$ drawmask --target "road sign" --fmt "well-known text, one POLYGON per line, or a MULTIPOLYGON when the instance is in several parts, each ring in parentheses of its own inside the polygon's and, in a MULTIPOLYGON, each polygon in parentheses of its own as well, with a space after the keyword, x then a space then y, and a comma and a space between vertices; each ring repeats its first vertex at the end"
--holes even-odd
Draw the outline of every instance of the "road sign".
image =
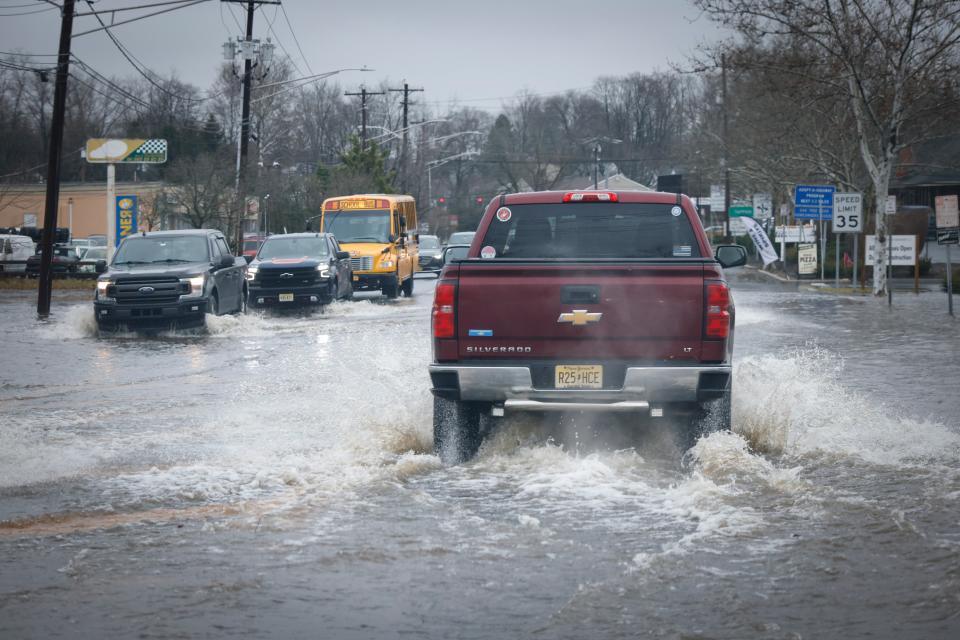
POLYGON ((832 216, 834 187, 827 185, 797 185, 795 189, 795 199, 794 218, 799 219, 830 220, 832 216))
POLYGON ((862 194, 858 193, 836 193, 834 196, 834 201, 832 227, 834 233, 862 233, 862 194))
POLYGON ((731 205, 729 215, 731 217, 754 217, 754 208, 750 205, 736 204, 738 205, 731 205))
POLYGON ((808 275, 817 273, 817 248, 815 244, 802 244, 798 246, 798 262, 799 268, 798 270, 800 275, 808 275))
POLYGON ((938 229, 951 229, 960 227, 960 211, 958 211, 958 195, 948 195, 935 197, 936 225, 938 229))
MULTIPOLYGON (((914 235, 893 235, 891 247, 892 253, 890 263, 893 266, 914 266, 916 261, 916 239, 914 235)), ((876 260, 876 235, 866 235, 866 252, 865 265, 874 265, 876 260)))
POLYGON ((773 216, 773 212, 772 195, 765 193, 753 194, 753 204, 754 218, 761 221, 769 219, 773 216))
POLYGON ((887 215, 895 215, 897 211, 897 203, 895 195, 888 195, 886 200, 885 213, 887 215))
POLYGON ((115 164, 122 163, 136 163, 159 164, 167 162, 167 141, 163 139, 88 139, 86 146, 86 160, 91 163, 115 164))
POLYGON ((779 226, 775 227, 775 241, 786 243, 806 243, 808 242, 815 243, 817 236, 815 227, 812 223, 804 226, 797 225, 793 226, 779 226))
POLYGON ((960 244, 960 229, 937 229, 937 241, 938 245, 955 245, 960 244))
POLYGON ((725 211, 725 191, 723 185, 711 185, 710 190, 710 202, 711 210, 715 212, 720 212, 725 211))

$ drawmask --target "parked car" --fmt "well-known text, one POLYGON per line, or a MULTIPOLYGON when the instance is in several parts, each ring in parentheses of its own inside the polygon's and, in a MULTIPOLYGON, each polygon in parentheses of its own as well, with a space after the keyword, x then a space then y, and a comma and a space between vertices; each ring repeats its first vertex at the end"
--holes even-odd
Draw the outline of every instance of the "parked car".
POLYGON ((450 235, 447 242, 448 245, 461 244, 471 244, 477 231, 463 231, 461 232, 456 232, 450 235))
POLYGON ((272 235, 263 242, 256 256, 248 267, 246 275, 248 286, 248 302, 250 307, 289 307, 327 304, 337 299, 349 299, 353 296, 352 271, 349 253, 342 250, 336 239, 329 233, 297 233, 272 235))
POLYGON ((31 238, 27 236, 11 234, 2 234, 0 237, 0 271, 24 273, 26 270, 26 263, 35 253, 36 249, 35 244, 31 238))
POLYGON ((246 299, 245 260, 231 254, 224 236, 219 230, 191 230, 146 232, 124 238, 109 265, 102 261, 97 263, 98 278, 94 307, 97 324, 102 331, 120 328, 154 330, 175 327, 203 327, 207 313, 215 314, 244 312, 246 299))
POLYGON ((434 235, 425 235, 421 234, 419 237, 419 266, 421 271, 438 273, 442 266, 442 259, 443 247, 438 237, 434 235))
POLYGON ((81 264, 78 269, 80 273, 95 273, 95 262, 104 261, 107 259, 107 246, 93 246, 82 249, 80 256, 81 262, 87 264, 81 264))
MULTIPOLYGON (((78 271, 80 258, 75 248, 67 245, 54 245, 51 267, 52 266, 53 273, 75 273, 78 271)), ((38 246, 34 254, 28 258, 26 266, 26 274, 30 277, 38 277, 41 270, 42 247, 38 246)))
POLYGON ((502 196, 489 205, 476 232, 482 239, 469 249, 465 260, 448 262, 438 279, 432 312, 433 362, 429 367, 434 397, 434 446, 443 461, 460 462, 474 456, 484 436, 480 426, 495 428, 495 419, 511 412, 628 412, 647 419, 673 418, 681 443, 691 444, 704 428, 729 429, 735 306, 722 269, 745 264, 747 251, 740 245, 719 246, 714 254, 689 197, 653 192, 529 192, 502 196))
POLYGON ((244 234, 243 240, 242 255, 248 264, 253 260, 266 237, 265 235, 251 234, 244 234))
POLYGON ((91 246, 100 246, 107 247, 107 239, 105 235, 99 234, 95 234, 87 237, 87 239, 91 246))
POLYGON ((453 262, 465 259, 470 248, 470 244, 457 244, 453 245, 448 245, 444 248, 441 259, 442 265, 445 266, 453 262))

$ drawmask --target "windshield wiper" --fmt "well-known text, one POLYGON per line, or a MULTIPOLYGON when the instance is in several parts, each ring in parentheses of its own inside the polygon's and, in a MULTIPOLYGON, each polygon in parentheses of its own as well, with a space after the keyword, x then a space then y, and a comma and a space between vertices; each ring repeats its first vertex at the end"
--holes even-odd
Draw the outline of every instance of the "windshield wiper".
POLYGON ((159 263, 190 262, 202 262, 202 260, 190 260, 184 259, 166 258, 168 259, 154 260, 149 262, 154 263, 159 263))
POLYGON ((356 237, 358 238, 353 238, 349 240, 345 240, 342 242, 349 242, 368 241, 379 242, 385 242, 379 238, 373 237, 356 237))
POLYGON ((113 263, 114 265, 135 264, 149 264, 153 261, 144 261, 130 260, 125 261, 116 261, 113 263))

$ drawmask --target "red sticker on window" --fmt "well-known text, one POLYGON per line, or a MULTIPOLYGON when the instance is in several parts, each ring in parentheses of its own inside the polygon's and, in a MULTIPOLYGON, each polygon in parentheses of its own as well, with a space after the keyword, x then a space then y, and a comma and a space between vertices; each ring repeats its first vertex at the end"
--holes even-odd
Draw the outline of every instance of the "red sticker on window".
POLYGON ((494 247, 490 246, 486 246, 482 248, 480 255, 484 259, 491 259, 496 257, 496 251, 494 247))
POLYGON ((502 207, 497 210, 496 215, 497 219, 501 222, 506 222, 510 220, 512 216, 512 213, 510 209, 506 207, 502 207))

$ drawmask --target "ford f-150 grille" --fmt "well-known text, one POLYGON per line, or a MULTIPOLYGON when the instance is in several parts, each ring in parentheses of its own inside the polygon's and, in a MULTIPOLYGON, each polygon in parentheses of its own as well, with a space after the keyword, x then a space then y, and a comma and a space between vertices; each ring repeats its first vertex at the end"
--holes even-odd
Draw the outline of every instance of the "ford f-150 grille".
POLYGON ((162 277, 160 278, 140 278, 120 280, 111 287, 112 293, 118 304, 128 304, 132 305, 147 304, 164 304, 177 302, 181 293, 187 293, 186 289, 189 285, 182 284, 178 278, 162 277))
POLYGON ((286 269, 278 269, 260 270, 257 279, 257 284, 263 288, 278 289, 297 287, 310 286, 316 283, 317 271, 316 267, 295 267, 286 269))
POLYGON ((350 259, 351 265, 353 271, 369 271, 373 269, 373 256, 363 256, 361 257, 354 257, 350 259))

